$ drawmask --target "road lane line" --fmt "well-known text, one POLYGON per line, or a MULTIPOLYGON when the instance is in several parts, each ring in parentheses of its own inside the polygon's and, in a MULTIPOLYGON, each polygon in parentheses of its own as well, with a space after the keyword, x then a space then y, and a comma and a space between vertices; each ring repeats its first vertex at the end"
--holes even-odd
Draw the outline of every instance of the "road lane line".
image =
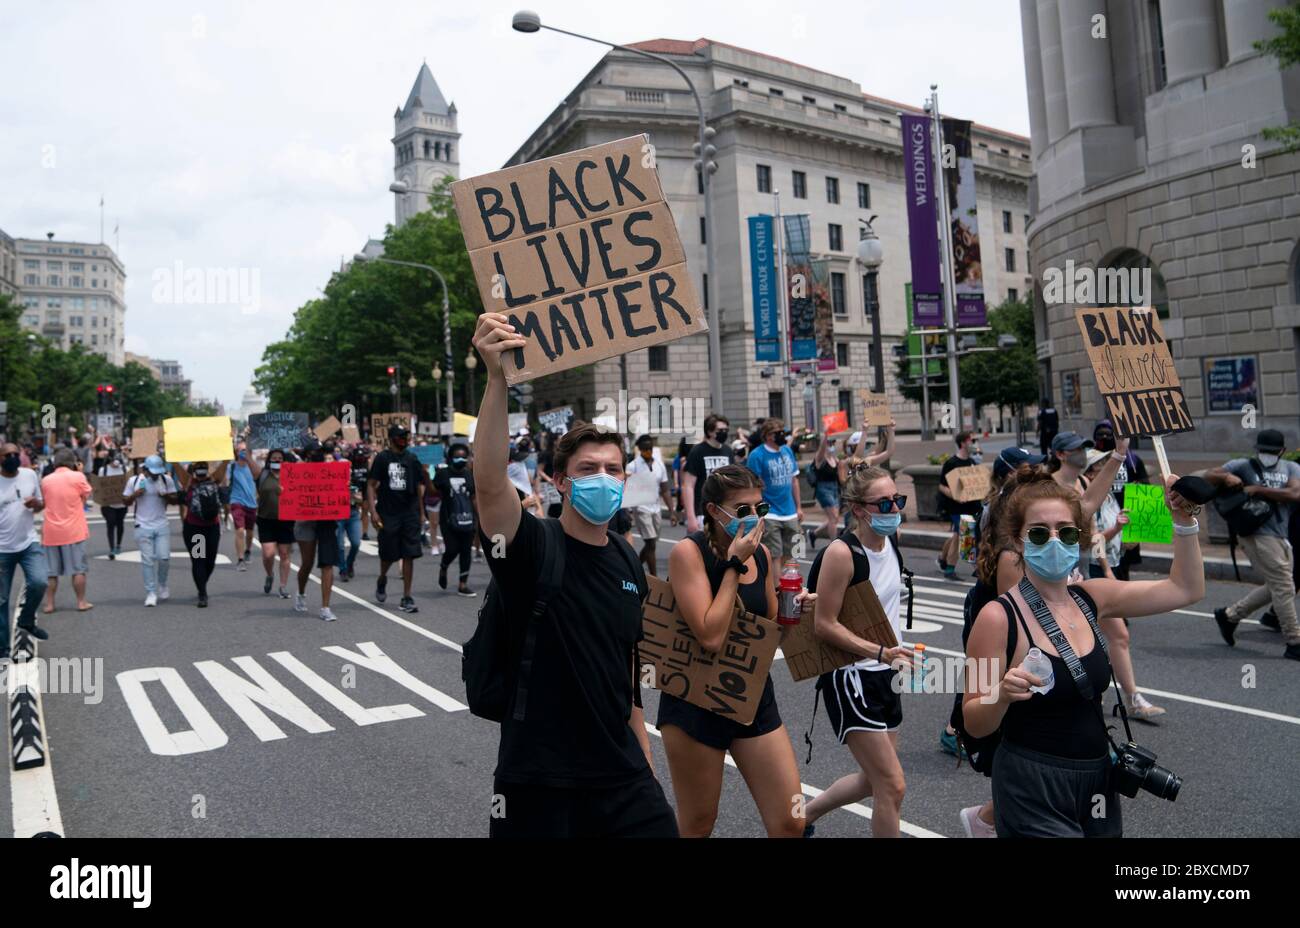
MULTIPOLYGON (((14 671, 14 662, 10 661, 7 667, 10 691, 25 682, 35 695, 39 716, 41 720, 45 760, 42 766, 13 771, 11 760, 13 756, 12 730, 7 737, 9 750, 5 763, 10 765, 9 774, 14 838, 26 838, 44 832, 65 836, 53 773, 51 739, 35 666, 27 667, 27 673, 21 674, 14 671)), ((11 622, 11 645, 14 640, 12 622, 16 620, 26 596, 26 582, 24 588, 15 605, 12 616, 5 616, 3 620, 11 622)), ((9 700, 5 700, 5 711, 8 712, 9 700)))

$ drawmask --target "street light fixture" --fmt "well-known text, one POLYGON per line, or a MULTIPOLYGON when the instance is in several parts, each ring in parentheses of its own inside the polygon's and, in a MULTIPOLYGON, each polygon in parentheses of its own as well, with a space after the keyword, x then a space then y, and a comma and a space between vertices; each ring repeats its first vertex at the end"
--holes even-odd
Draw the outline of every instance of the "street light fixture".
POLYGON ((686 82, 696 105, 698 117, 699 138, 693 147, 698 156, 694 166, 700 173, 704 199, 705 242, 707 283, 704 299, 707 309, 711 406, 715 413, 723 414, 722 370, 718 301, 709 297, 708 288, 715 288, 717 279, 714 264, 714 230, 712 224, 711 195, 712 186, 711 175, 719 168, 711 158, 717 149, 709 142, 717 132, 706 124, 704 105, 692 80, 678 64, 666 56, 543 24, 535 11, 521 10, 512 17, 512 29, 527 34, 535 33, 543 29, 592 42, 667 64, 686 82))
POLYGON ((478 365, 478 360, 472 348, 466 353, 465 364, 468 372, 469 402, 469 407, 471 411, 476 408, 474 371, 478 365))
POLYGON ((883 246, 871 225, 878 216, 873 215, 868 219, 859 219, 863 227, 857 250, 858 258, 866 270, 864 281, 864 308, 870 313, 872 330, 872 364, 874 372, 874 392, 881 394, 885 393, 882 341, 877 282, 878 269, 883 262, 883 246))

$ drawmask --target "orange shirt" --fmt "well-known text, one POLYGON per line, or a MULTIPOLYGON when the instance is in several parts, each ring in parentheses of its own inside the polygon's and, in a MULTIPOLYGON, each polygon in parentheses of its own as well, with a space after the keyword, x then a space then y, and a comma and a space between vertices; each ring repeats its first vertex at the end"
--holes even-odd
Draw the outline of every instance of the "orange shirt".
POLYGON ((42 544, 46 546, 61 546, 86 540, 90 536, 83 503, 92 495, 92 488, 83 473, 62 466, 41 481, 41 490, 45 502, 42 544))

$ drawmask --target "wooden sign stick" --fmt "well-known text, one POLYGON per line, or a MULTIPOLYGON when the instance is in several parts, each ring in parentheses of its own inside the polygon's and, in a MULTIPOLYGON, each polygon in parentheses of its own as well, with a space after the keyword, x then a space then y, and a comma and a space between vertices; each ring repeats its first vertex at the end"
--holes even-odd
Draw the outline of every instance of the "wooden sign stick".
POLYGON ((1157 457, 1162 477, 1166 478, 1170 476, 1170 468, 1162 438, 1162 436, 1152 436, 1153 444, 1157 457))

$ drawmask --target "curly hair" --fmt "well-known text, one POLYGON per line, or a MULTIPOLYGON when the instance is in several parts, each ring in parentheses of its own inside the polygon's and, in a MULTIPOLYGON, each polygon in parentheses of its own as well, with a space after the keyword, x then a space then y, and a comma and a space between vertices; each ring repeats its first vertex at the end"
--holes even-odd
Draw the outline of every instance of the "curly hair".
MULTIPOLYGON (((1041 469, 1031 469, 1026 466, 1017 472, 1017 480, 1014 488, 1007 496, 1000 515, 997 534, 997 550, 1015 550, 1024 529, 1027 512, 1032 504, 1046 500, 1058 500, 1067 504, 1075 525, 1079 528, 1081 535, 1079 544, 1081 551, 1087 551, 1091 548, 1092 520, 1085 518, 1082 503, 1082 498, 1077 491, 1060 486, 1051 474, 1041 469)), ((997 564, 994 556, 994 570, 997 564)))
POLYGON ((996 587, 997 562, 1004 548, 999 537, 998 529, 1002 522, 1007 502, 1014 490, 1034 474, 1041 472, 1041 466, 1023 464, 1001 480, 994 478, 992 489, 984 501, 988 511, 976 557, 976 572, 978 580, 991 587, 996 587))

